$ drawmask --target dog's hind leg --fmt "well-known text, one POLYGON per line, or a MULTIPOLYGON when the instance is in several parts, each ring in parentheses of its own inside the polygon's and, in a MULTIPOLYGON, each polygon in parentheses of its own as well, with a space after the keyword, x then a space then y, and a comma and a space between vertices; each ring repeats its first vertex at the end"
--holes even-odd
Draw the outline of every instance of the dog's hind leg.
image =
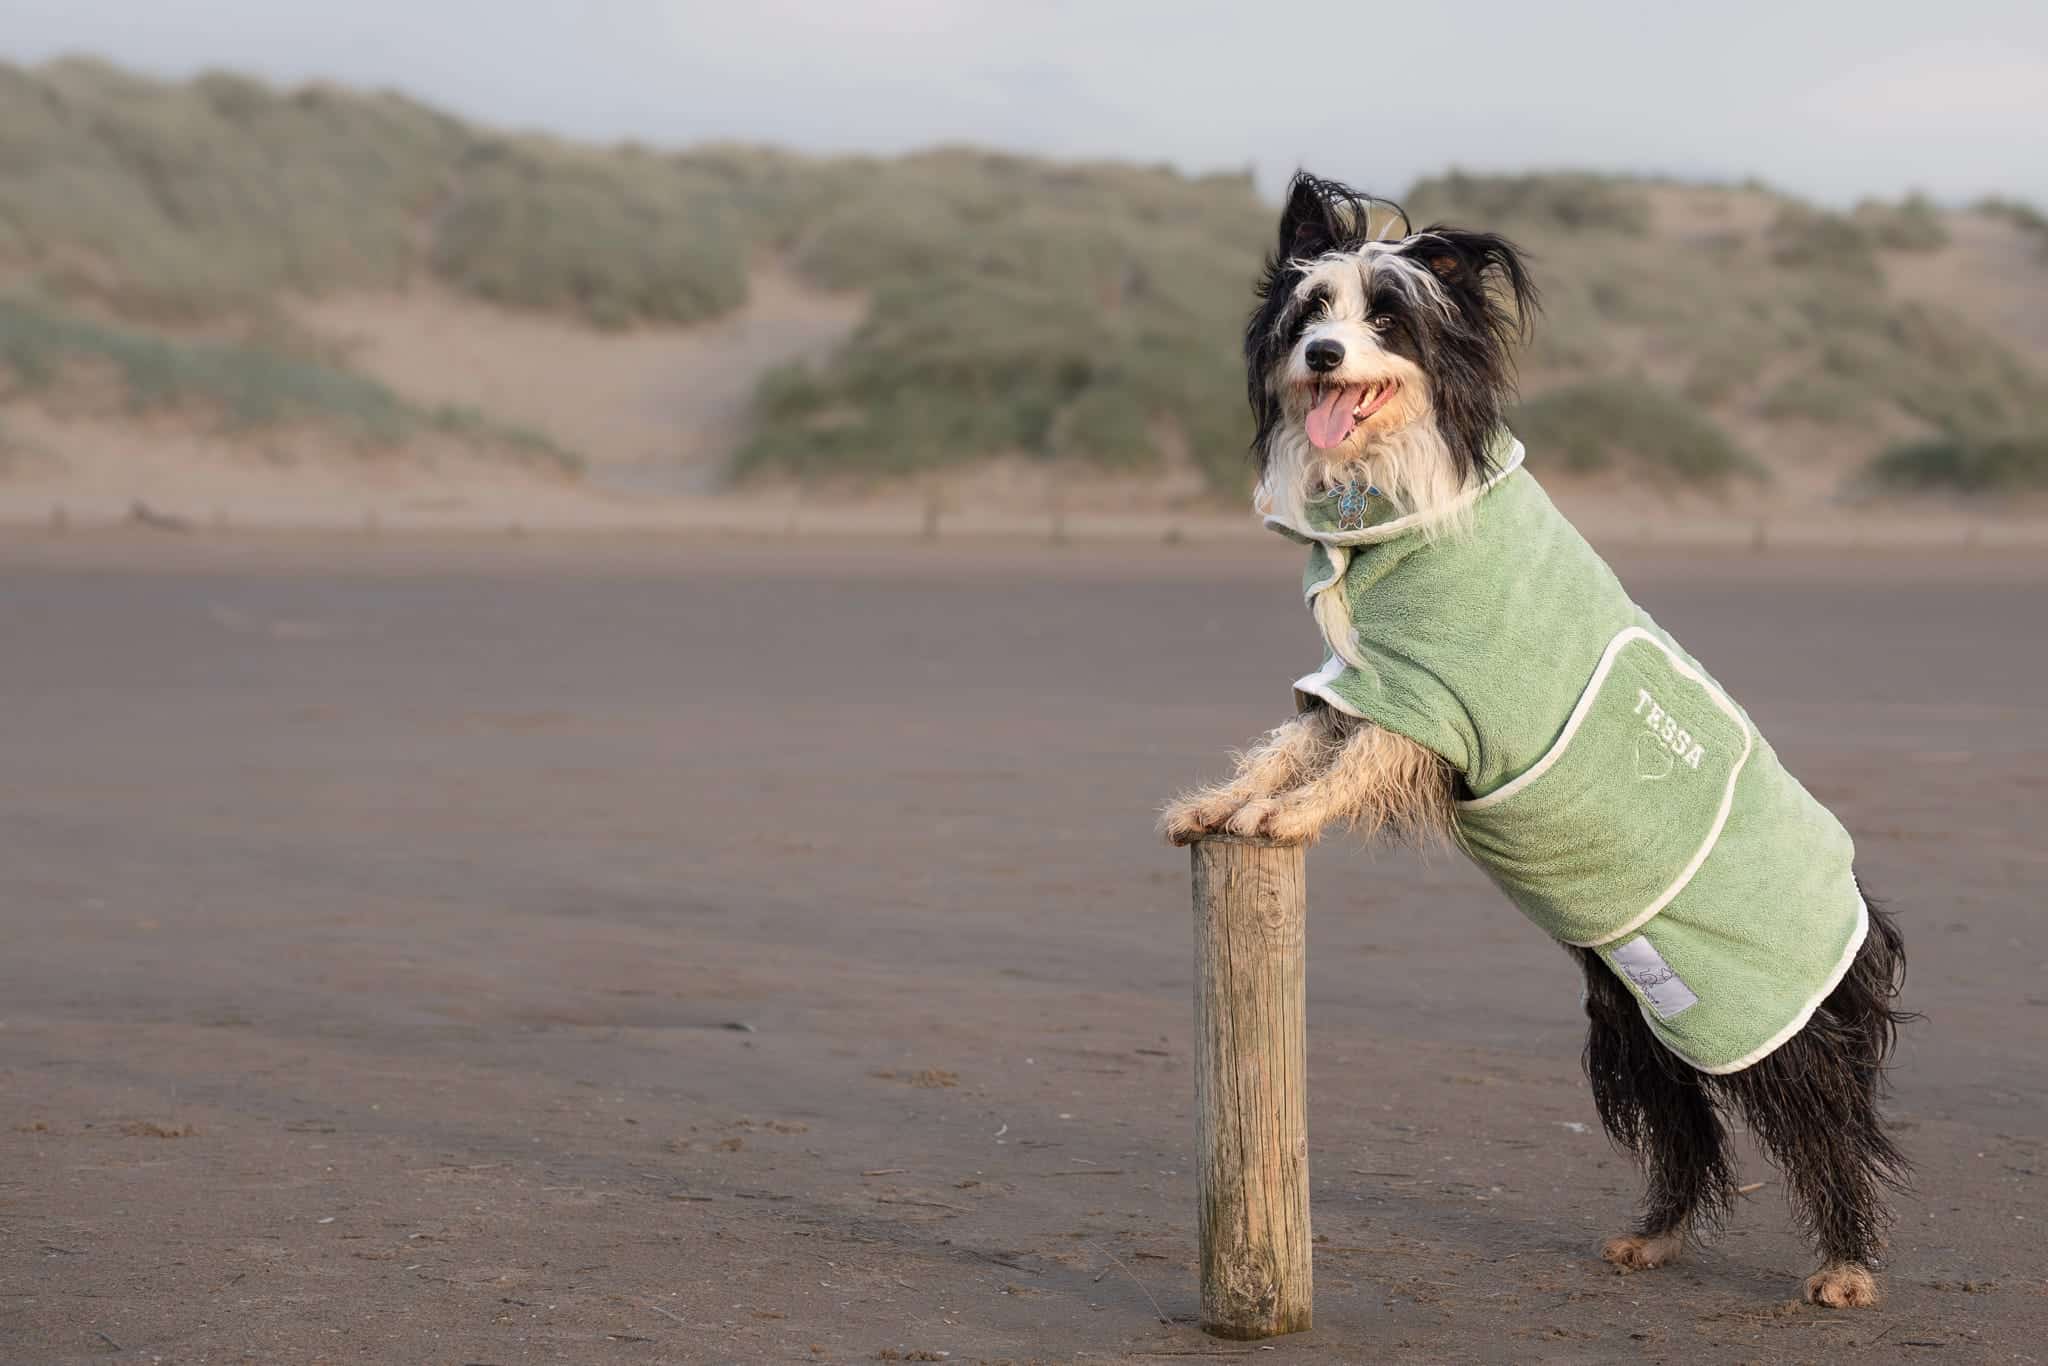
POLYGON ((1903 971, 1903 945, 1887 914, 1872 905, 1870 931, 1851 969, 1799 1034, 1764 1060, 1741 1072, 1715 1079, 1716 1088, 1740 1109, 1760 1145, 1786 1175, 1796 1216, 1818 1246, 1824 1266, 1805 1283, 1807 1300, 1834 1308, 1876 1305, 1880 1290, 1872 1270, 1883 1250, 1891 1217, 1885 1195, 1906 1186, 1910 1166, 1891 1138, 1877 1109, 1883 1090, 1883 1068, 1898 1024, 1911 1017, 1892 1008, 1903 971))
POLYGON ((1584 1061, 1599 1116, 1609 1136, 1641 1162, 1648 1180, 1641 1213, 1632 1232, 1606 1240, 1601 1257, 1623 1272, 1655 1268, 1677 1259, 1689 1235, 1724 1218, 1732 1198, 1734 1185, 1726 1132, 1701 1075, 1658 1043, 1643 1020, 1633 998, 1593 951, 1572 949, 1585 974, 1589 1028, 1584 1061))
POLYGON ((1824 1266, 1805 1283, 1807 1300, 1834 1307, 1860 1307, 1878 1303, 1878 1285, 1871 1271, 1883 1249, 1889 1219, 1884 1189, 1900 1185, 1905 1164, 1885 1133, 1876 1110, 1875 1070, 1824 1055, 1823 1048, 1801 1048, 1799 1038, 1733 1079, 1729 1087, 1759 1143, 1786 1176, 1796 1217, 1818 1246, 1824 1266))

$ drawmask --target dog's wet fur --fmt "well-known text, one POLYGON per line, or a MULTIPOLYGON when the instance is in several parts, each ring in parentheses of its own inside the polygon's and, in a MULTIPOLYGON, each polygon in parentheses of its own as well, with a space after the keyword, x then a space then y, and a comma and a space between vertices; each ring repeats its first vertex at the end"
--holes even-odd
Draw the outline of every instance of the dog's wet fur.
POLYGON ((1591 949, 1571 948, 1583 970, 1589 1028, 1583 1059, 1598 1114, 1608 1135, 1642 1164, 1648 1181, 1642 1211, 1630 1237, 1610 1240, 1602 1255, 1621 1270, 1645 1269, 1675 1258, 1686 1239, 1718 1228, 1730 1212, 1737 1188, 1726 1120, 1739 1119, 1786 1178, 1795 1215, 1825 1261, 1807 1288, 1809 1299, 1842 1307, 1876 1303, 1876 1284, 1868 1272, 1880 1259, 1891 1219, 1886 1194, 1903 1190, 1910 1170, 1877 1110, 1885 1091, 1884 1070, 1900 1025, 1914 1017, 1896 1007, 1905 971, 1904 944, 1892 915, 1866 896, 1871 927, 1850 969, 1801 1031, 1758 1063, 1728 1075, 1706 1074, 1675 1057, 1655 1038, 1628 990, 1591 949), (1644 1261, 1643 1246, 1661 1241, 1665 1255, 1644 1261))
MULTIPOLYGON (((1433 535, 1458 534, 1463 496, 1491 473, 1493 443, 1515 391, 1513 347, 1526 339, 1539 299, 1523 252, 1506 237, 1437 224, 1413 232, 1398 205, 1301 173, 1293 179, 1244 342, 1261 507, 1297 517, 1304 501, 1346 482, 1370 482, 1433 535)), ((1876 1267, 1891 1219, 1886 1196, 1903 1188, 1910 1170, 1878 1111, 1898 1027, 1913 1016, 1897 1007, 1906 964, 1903 942, 1892 914, 1866 897, 1871 925, 1851 968, 1799 1032, 1759 1062, 1726 1076, 1700 1073, 1657 1041, 1626 988, 1590 949, 1570 948, 1583 967, 1589 1030, 1583 1060, 1605 1132, 1643 1165, 1648 1189, 1632 1232, 1609 1239, 1600 1254, 1622 1272, 1661 1267, 1727 1218, 1737 1193, 1727 1124, 1740 1121, 1786 1177, 1795 1215, 1824 1260, 1804 1288, 1809 1302, 1842 1308, 1877 1303, 1876 1267)), ((1310 843, 1329 827, 1447 839, 1462 780, 1440 757, 1402 737, 1316 704, 1241 754, 1232 779, 1179 796, 1162 814, 1162 830, 1178 844, 1216 832, 1310 843)))

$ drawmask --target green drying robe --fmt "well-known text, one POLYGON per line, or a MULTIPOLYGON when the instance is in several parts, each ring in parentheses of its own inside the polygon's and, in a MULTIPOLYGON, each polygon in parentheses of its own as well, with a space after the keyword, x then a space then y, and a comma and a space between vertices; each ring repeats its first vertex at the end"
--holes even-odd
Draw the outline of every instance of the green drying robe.
POLYGON ((1841 824, 1788 773, 1740 706, 1638 606, 1524 468, 1521 443, 1504 437, 1494 476, 1468 498, 1471 528, 1430 538, 1375 491, 1350 486, 1309 502, 1304 526, 1268 517, 1267 525, 1310 546, 1303 587, 1329 647, 1326 666, 1295 683, 1297 693, 1416 741, 1459 771, 1469 798, 1456 807, 1456 839, 1528 917, 1558 941, 1595 950, 1631 991, 1651 1029, 1676 1054, 1705 1073, 1733 1073, 1762 1060, 1796 1033, 1847 972, 1867 932, 1867 913, 1852 872, 1853 844, 1841 824), (1348 622, 1351 639, 1330 640, 1348 622))

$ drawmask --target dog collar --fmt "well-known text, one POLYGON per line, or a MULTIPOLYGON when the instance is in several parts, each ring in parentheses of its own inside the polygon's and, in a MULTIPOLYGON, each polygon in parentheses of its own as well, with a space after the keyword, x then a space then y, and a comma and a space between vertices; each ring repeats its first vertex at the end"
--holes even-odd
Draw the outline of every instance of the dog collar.
MULTIPOLYGON (((1297 541, 1329 547, 1348 547, 1384 542, 1418 529, 1424 520, 1420 514, 1402 512, 1396 504, 1370 483, 1360 486, 1356 481, 1335 487, 1308 501, 1299 526, 1277 516, 1266 516, 1264 526, 1297 541)), ((1521 467, 1526 453, 1520 441, 1505 431, 1492 452, 1495 467, 1486 480, 1454 499, 1453 509, 1473 503, 1521 467)))

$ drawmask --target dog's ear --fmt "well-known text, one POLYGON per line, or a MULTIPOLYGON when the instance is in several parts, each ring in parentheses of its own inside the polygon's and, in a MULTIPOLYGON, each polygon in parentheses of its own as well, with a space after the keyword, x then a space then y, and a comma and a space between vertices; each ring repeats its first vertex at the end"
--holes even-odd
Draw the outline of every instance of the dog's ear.
POLYGON ((1491 468, 1491 452, 1505 409, 1514 395, 1514 343, 1528 338, 1539 299, 1519 249, 1508 238, 1433 224, 1403 241, 1400 255, 1432 273, 1455 314, 1436 329, 1437 367, 1441 373, 1458 375, 1457 383, 1439 383, 1432 393, 1439 431, 1470 479, 1484 479, 1491 468))
POLYGON ((1342 247, 1366 233, 1367 198, 1339 182, 1320 178, 1298 170, 1290 182, 1280 221, 1276 251, 1277 260, 1312 259, 1342 247))
POLYGON ((1414 236, 1402 254, 1422 262, 1456 296, 1469 300, 1509 325, 1508 330, 1526 339, 1540 305, 1540 296, 1527 269, 1523 253, 1511 240, 1497 234, 1433 225, 1414 236), (1511 318, 1499 317, 1503 309, 1511 310, 1511 318))

